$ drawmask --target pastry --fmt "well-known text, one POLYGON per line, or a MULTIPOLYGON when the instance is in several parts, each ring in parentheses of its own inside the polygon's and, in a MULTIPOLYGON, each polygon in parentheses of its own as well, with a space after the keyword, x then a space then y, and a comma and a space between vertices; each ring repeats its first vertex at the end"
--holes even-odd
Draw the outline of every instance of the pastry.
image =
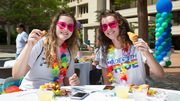
POLYGON ((129 38, 133 43, 138 41, 138 35, 136 35, 136 34, 131 32, 127 32, 127 33, 129 37, 129 38))
POLYGON ((43 29, 43 33, 39 36, 43 37, 48 33, 44 30, 43 29))

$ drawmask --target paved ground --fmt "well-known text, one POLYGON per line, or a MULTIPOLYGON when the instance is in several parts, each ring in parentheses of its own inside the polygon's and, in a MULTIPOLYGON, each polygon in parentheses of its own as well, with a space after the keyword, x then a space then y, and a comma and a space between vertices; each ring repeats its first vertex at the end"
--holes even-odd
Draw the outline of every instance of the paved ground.
MULTIPOLYGON (((150 73, 150 77, 154 80, 155 86, 155 87, 162 88, 170 89, 179 90, 180 92, 180 51, 175 50, 173 54, 172 52, 171 59, 172 64, 171 66, 167 68, 163 68, 165 72, 165 78, 161 79, 155 76, 154 74, 150 73)), ((0 52, 0 58, 11 57, 15 57, 15 53, 12 53, 0 52)), ((90 57, 90 53, 87 51, 83 51, 82 55, 85 57, 90 57)))

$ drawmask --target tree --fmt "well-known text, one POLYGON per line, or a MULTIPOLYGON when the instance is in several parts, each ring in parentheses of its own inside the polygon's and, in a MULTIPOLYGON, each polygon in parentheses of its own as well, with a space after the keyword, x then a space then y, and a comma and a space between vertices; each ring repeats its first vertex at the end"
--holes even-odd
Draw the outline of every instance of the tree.
POLYGON ((5 23, 9 22, 10 24, 15 25, 20 22, 31 27, 38 28, 45 28, 49 26, 53 16, 61 9, 64 8, 68 10, 70 10, 68 6, 67 7, 67 2, 62 2, 59 0, 1 0, 0 3, 0 9, 1 7, 0 14, 0 23, 5 23))

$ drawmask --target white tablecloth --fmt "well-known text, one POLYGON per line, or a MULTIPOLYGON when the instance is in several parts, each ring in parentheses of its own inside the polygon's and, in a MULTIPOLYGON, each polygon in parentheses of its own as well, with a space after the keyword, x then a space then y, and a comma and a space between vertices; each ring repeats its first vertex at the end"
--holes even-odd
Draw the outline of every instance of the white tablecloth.
POLYGON ((75 66, 73 67, 78 68, 80 69, 80 73, 79 77, 80 81, 80 85, 89 85, 90 83, 90 78, 89 74, 90 76, 90 72, 92 69, 92 63, 90 62, 84 62, 80 63, 75 63, 75 66))
MULTIPOLYGON (((128 94, 128 98, 126 99, 122 99, 118 98, 115 96, 111 97, 106 95, 110 92, 108 91, 103 91, 104 85, 88 85, 84 86, 75 86, 76 88, 80 88, 87 92, 95 91, 97 92, 91 93, 82 101, 134 101, 134 99, 131 93, 128 94)), ((3 101, 38 101, 38 96, 37 98, 36 91, 38 90, 33 90, 29 91, 24 91, 13 93, 8 94, 0 95, 0 100, 3 101)), ((165 99, 167 101, 180 101, 180 91, 173 90, 159 89, 155 88, 155 89, 160 90, 166 92, 167 96, 165 99)), ((65 96, 63 97, 56 97, 55 101, 80 101, 78 100, 71 100, 69 96, 65 96)), ((147 97, 148 100, 145 101, 163 101, 159 99, 154 97, 147 97)), ((72 90, 72 86, 65 86, 67 87, 62 87, 63 90, 63 88, 67 88, 74 93, 78 91, 72 90)), ((54 100, 55 99, 51 100, 54 101, 54 100)))
POLYGON ((7 61, 4 63, 4 67, 13 67, 14 63, 15 65, 16 60, 10 60, 8 61, 7 61))

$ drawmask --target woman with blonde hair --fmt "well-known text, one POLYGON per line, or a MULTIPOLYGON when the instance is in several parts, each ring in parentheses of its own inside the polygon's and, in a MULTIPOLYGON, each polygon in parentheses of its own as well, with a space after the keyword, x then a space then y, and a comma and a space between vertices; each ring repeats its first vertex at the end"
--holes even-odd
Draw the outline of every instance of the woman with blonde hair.
POLYGON ((68 85, 73 86, 79 85, 80 81, 76 74, 74 74, 74 61, 73 59, 75 55, 76 57, 77 47, 77 42, 78 36, 76 28, 76 21, 74 15, 71 13, 66 12, 65 10, 62 10, 58 13, 57 13, 53 19, 49 29, 47 33, 46 37, 42 37, 42 31, 38 29, 33 29, 29 36, 28 41, 20 56, 18 58, 13 68, 12 73, 13 77, 15 78, 19 78, 24 77, 20 86, 20 89, 26 90, 31 89, 36 89, 40 87, 40 85, 45 85, 43 84, 52 82, 51 83, 55 82, 66 86, 68 85))

